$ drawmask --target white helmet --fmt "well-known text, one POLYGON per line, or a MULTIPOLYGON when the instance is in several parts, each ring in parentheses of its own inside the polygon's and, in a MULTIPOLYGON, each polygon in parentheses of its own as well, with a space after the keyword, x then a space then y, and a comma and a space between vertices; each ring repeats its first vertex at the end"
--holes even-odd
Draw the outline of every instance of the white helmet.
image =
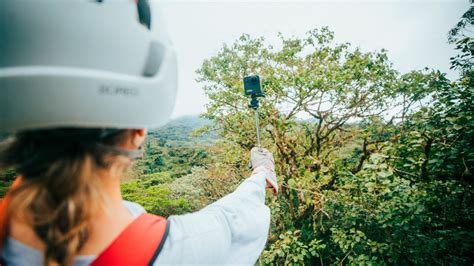
MULTIPOLYGON (((107 128, 131 128, 156 127, 164 124, 169 118, 174 105, 177 85, 177 75, 176 56, 162 23, 153 23, 157 28, 150 29, 151 21, 150 10, 146 0, 0 0, 0 131, 14 131, 34 129, 66 127, 107 128)), ((153 19, 160 19, 154 15, 153 19)))

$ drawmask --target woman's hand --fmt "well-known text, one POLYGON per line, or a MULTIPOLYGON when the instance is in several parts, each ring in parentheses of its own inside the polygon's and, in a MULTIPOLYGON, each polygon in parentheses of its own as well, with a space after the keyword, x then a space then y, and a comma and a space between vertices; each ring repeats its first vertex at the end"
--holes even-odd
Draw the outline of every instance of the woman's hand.
POLYGON ((253 170, 253 174, 262 171, 266 171, 266 177, 267 187, 273 188, 274 194, 278 194, 278 185, 276 176, 275 169, 274 161, 272 153, 263 148, 255 147, 251 151, 250 162, 251 160, 251 165, 253 170))

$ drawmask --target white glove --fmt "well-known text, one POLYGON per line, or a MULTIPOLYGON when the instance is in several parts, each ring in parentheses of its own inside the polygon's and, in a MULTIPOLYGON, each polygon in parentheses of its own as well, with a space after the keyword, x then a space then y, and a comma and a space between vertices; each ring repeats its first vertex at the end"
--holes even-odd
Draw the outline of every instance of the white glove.
POLYGON ((267 150, 263 148, 254 147, 251 151, 250 159, 253 170, 252 174, 256 174, 256 173, 264 171, 266 173, 266 177, 267 187, 273 188, 274 193, 277 194, 278 192, 278 185, 275 170, 273 155, 267 150))

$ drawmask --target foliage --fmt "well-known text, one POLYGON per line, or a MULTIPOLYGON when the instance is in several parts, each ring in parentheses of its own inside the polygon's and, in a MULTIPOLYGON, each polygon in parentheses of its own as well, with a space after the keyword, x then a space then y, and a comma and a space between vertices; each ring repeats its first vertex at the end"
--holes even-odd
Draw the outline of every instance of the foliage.
POLYGON ((287 231, 279 235, 279 239, 271 246, 269 250, 264 251, 263 256, 265 263, 272 263, 277 261, 281 261, 284 265, 302 265, 308 258, 315 257, 320 257, 320 251, 325 249, 326 245, 320 240, 314 239, 308 244, 306 244, 300 241, 300 230, 293 231, 287 231))
POLYGON ((204 117, 215 121, 213 129, 217 129, 220 135, 219 146, 225 156, 214 157, 214 169, 208 173, 216 182, 236 183, 235 178, 247 175, 245 153, 255 142, 253 114, 245 108, 248 100, 242 93, 242 78, 251 73, 259 73, 263 78, 263 86, 266 96, 261 105, 260 113, 264 146, 274 152, 277 171, 282 189, 278 198, 271 200, 272 222, 268 245, 259 262, 266 264, 397 264, 472 264, 474 256, 473 196, 474 136, 472 74, 472 55, 452 59, 453 66, 460 68, 461 78, 451 82, 439 71, 424 69, 401 74, 393 69, 385 51, 364 52, 347 44, 333 43, 334 34, 326 28, 311 31, 302 39, 280 36, 281 44, 276 48, 266 44, 264 39, 244 35, 232 45, 225 45, 218 54, 206 60, 197 73, 210 102, 204 117), (233 171, 233 179, 221 180, 216 173, 233 171))
POLYGON ((143 206, 147 212, 167 217, 173 214, 182 214, 188 212, 190 209, 188 203, 183 199, 172 199, 170 195, 172 191, 162 186, 156 185, 163 181, 162 177, 154 175, 144 179, 137 179, 123 183, 121 188, 124 199, 137 203, 143 206))
POLYGON ((330 254, 339 253, 339 258, 347 256, 350 261, 358 262, 362 255, 370 259, 371 263, 382 264, 436 264, 441 262, 451 264, 468 263, 470 248, 474 245, 473 232, 473 226, 469 225, 474 210, 468 204, 473 202, 472 187, 463 185, 454 181, 438 181, 431 183, 415 183, 399 177, 386 162, 386 156, 379 154, 374 154, 368 163, 364 164, 364 169, 355 175, 348 173, 347 177, 338 181, 338 190, 325 192, 327 199, 326 208, 332 221, 327 221, 328 229, 318 227, 314 229, 334 242, 330 254), (451 256, 445 258, 446 253, 451 256))
POLYGON ((457 69, 463 72, 463 76, 469 77, 469 75, 472 82, 472 77, 473 71, 472 67, 474 63, 473 57, 474 55, 474 40, 472 36, 472 32, 474 24, 474 6, 472 0, 471 1, 471 5, 467 11, 462 15, 460 20, 449 32, 448 37, 449 43, 457 45, 454 47, 459 53, 455 56, 451 58, 451 68, 457 69))
POLYGON ((129 181, 122 183, 122 192, 124 199, 139 203, 149 212, 163 216, 176 215, 196 210, 209 203, 208 194, 204 193, 207 182, 206 175, 209 162, 209 146, 214 142, 211 138, 213 133, 197 137, 192 133, 200 127, 208 125, 209 121, 195 117, 183 117, 172 121, 163 127, 149 132, 145 146, 145 157, 136 160, 133 168, 125 179, 129 181))
POLYGON ((0 198, 2 198, 7 192, 10 186, 13 182, 15 177, 16 177, 16 172, 11 169, 10 169, 3 172, 0 172, 0 198))
POLYGON ((178 178, 185 175, 190 174, 193 167, 203 167, 207 165, 208 156, 207 147, 214 142, 212 138, 213 132, 201 135, 197 137, 193 134, 196 129, 209 124, 209 121, 195 117, 181 117, 171 122, 159 129, 152 130, 148 134, 145 146, 145 156, 136 161, 132 170, 126 175, 125 180, 140 178, 144 175, 152 174, 158 172, 168 172, 172 179, 178 178))

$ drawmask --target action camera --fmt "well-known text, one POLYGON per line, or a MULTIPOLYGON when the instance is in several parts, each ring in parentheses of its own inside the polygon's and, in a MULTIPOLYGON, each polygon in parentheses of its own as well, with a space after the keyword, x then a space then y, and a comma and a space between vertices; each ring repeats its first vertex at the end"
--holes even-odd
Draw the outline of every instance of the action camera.
POLYGON ((264 95, 263 91, 262 90, 260 78, 258 75, 254 75, 256 76, 248 76, 243 79, 244 85, 245 94, 248 95, 256 97, 263 97, 264 95))

